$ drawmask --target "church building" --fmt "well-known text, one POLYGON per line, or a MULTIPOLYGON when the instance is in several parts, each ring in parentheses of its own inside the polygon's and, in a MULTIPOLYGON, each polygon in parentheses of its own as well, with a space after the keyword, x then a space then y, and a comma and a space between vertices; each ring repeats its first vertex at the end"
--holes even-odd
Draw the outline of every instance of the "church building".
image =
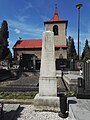
MULTIPOLYGON (((55 55, 56 59, 62 58, 67 59, 67 47, 66 38, 66 34, 68 22, 69 21, 60 19, 59 15, 58 14, 58 10, 56 5, 55 8, 55 9, 53 18, 51 20, 47 21, 44 22, 45 31, 52 31, 54 32, 55 44, 55 55)), ((14 58, 18 60, 20 60, 20 56, 21 58, 23 54, 24 56, 25 54, 30 56, 35 57, 35 58, 40 60, 41 58, 42 43, 42 39, 36 39, 38 40, 34 39, 33 40, 29 39, 31 40, 17 40, 17 41, 13 47, 14 54, 14 58)))

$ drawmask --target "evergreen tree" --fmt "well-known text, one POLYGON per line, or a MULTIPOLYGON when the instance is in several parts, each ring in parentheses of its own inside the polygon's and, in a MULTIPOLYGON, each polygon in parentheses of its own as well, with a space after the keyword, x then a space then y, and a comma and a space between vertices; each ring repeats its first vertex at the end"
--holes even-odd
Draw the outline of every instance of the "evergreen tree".
POLYGON ((3 40, 3 44, 4 46, 8 46, 8 40, 9 36, 8 27, 7 21, 3 20, 1 27, 1 36, 3 40))
POLYGON ((77 55, 74 43, 74 39, 70 36, 68 38, 68 43, 67 56, 69 60, 74 59, 74 60, 77 59, 77 55))
POLYGON ((86 61, 86 60, 90 59, 90 48, 88 44, 88 40, 85 41, 85 46, 83 51, 82 54, 82 60, 86 61))
POLYGON ((0 31, 0 39, 1 53, 1 59, 5 59, 10 53, 11 55, 11 53, 8 47, 9 46, 8 42, 9 34, 8 29, 8 25, 6 20, 3 20, 0 31))
POLYGON ((1 34, 1 30, 0 32, 0 61, 2 59, 2 55, 3 47, 3 40, 1 34))

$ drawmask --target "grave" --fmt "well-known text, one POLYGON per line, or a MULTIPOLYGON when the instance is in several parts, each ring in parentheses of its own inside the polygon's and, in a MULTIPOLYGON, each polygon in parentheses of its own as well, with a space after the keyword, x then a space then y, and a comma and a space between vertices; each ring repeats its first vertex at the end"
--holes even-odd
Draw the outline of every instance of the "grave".
POLYGON ((77 98, 89 98, 90 100, 90 63, 86 63, 86 61, 83 65, 83 78, 78 78, 78 82, 77 93, 77 98))
POLYGON ((36 95, 34 101, 35 99, 34 103, 36 111, 37 110, 51 110, 58 111, 59 107, 59 98, 57 96, 57 84, 56 73, 55 58, 55 53, 54 40, 54 36, 53 32, 49 31, 45 31, 43 34, 42 49, 41 65, 40 71, 39 84, 39 94, 36 95))

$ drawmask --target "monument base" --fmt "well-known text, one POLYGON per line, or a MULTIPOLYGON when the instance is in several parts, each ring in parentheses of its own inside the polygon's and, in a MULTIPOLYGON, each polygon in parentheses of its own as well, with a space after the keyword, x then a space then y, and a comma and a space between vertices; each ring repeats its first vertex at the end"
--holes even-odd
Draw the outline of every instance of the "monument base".
POLYGON ((59 97, 53 96, 41 96, 38 94, 37 94, 34 99, 34 102, 35 110, 42 111, 55 111, 59 112, 60 110, 60 102, 59 97))

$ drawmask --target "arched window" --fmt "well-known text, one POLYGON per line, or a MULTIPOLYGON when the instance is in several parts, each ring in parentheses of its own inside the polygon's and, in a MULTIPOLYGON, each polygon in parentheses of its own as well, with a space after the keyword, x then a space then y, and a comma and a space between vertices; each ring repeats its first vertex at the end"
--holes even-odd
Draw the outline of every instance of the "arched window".
POLYGON ((54 35, 58 35, 58 26, 56 25, 54 25, 53 28, 54 35))

